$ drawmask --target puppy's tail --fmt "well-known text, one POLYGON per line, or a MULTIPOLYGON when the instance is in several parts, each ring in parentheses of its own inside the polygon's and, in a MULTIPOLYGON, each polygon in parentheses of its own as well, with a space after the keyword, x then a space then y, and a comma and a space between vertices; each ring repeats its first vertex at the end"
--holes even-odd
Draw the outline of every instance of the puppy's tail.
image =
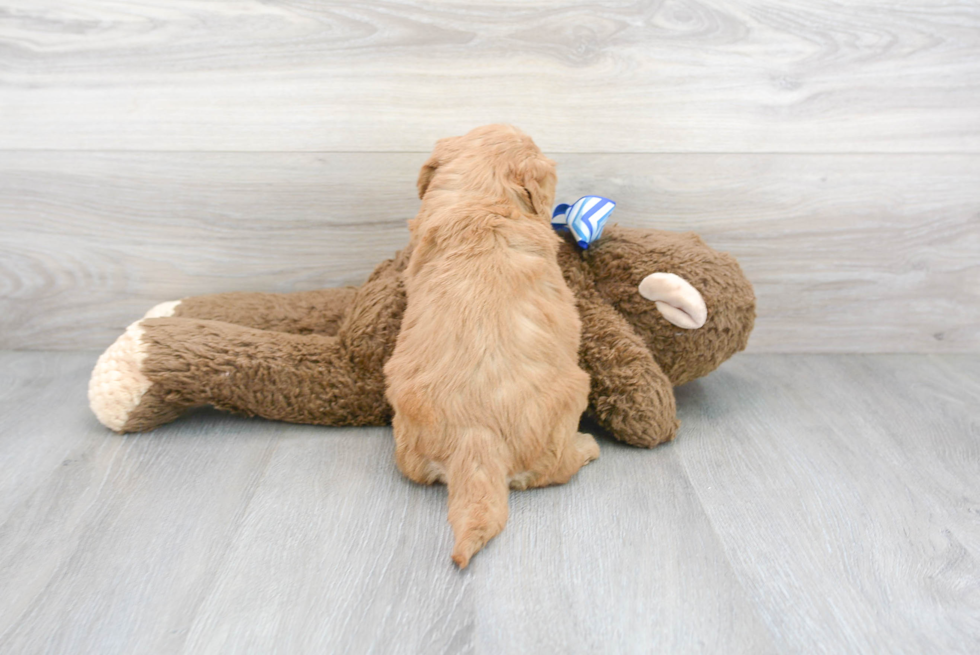
POLYGON ((447 471, 449 500, 448 517, 456 538, 452 558, 459 568, 466 568, 472 556, 503 529, 508 517, 508 496, 509 492, 506 467, 499 437, 488 430, 470 430, 461 439, 460 447, 451 460, 447 471))

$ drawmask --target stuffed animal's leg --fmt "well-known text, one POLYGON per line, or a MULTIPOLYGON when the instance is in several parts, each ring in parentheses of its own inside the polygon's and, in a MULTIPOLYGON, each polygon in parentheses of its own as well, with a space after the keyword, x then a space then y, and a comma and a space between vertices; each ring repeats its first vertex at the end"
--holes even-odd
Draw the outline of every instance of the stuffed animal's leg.
POLYGON ((90 380, 89 395, 93 411, 106 426, 120 432, 146 431, 175 418, 188 407, 205 405, 249 415, 293 422, 335 425, 382 425, 390 421, 390 410, 384 398, 384 378, 380 369, 358 368, 347 355, 339 338, 316 335, 299 335, 255 329, 223 322, 172 317, 140 320, 132 325, 100 358, 90 380))
POLYGON ((679 424, 676 418, 676 407, 672 383, 656 362, 642 340, 620 314, 596 295, 579 298, 578 305, 583 328, 580 350, 580 365, 591 375, 590 411, 601 426, 610 431, 615 438, 635 446, 651 447, 673 439, 679 424))
POLYGON ((162 303, 149 310, 144 318, 178 317, 220 321, 265 330, 298 334, 314 334, 335 335, 358 290, 353 286, 282 294, 237 292, 190 297, 179 300, 162 303))

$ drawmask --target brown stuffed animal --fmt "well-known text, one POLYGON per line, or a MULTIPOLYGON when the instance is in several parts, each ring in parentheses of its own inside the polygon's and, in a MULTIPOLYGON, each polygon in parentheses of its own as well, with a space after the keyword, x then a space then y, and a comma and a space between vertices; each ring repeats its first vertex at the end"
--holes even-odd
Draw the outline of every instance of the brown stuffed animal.
MULTIPOLYGON (((89 383, 90 405, 101 423, 118 432, 147 431, 176 418, 190 407, 208 405, 237 413, 293 422, 340 426, 389 424, 392 410, 385 399, 384 365, 392 353, 405 307, 402 272, 408 260, 407 248, 379 265, 363 286, 284 294, 233 293, 194 297, 159 305, 134 324, 100 357, 89 383)), ((617 439, 636 446, 651 447, 674 438, 677 427, 673 387, 710 373, 733 354, 745 348, 756 315, 753 289, 733 257, 710 249, 696 234, 611 227, 584 252, 566 238, 559 251, 559 261, 566 281, 576 297, 582 325, 580 364, 592 377, 588 413, 617 439)))

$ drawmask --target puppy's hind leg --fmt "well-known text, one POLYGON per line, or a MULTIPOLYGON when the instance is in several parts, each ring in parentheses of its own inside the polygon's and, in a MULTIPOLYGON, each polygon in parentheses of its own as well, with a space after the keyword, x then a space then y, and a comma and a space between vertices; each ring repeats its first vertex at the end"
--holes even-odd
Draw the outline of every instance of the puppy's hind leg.
POLYGON ((533 486, 541 486, 565 484, 585 465, 599 457, 599 446, 592 435, 577 432, 578 416, 572 416, 556 428, 554 437, 558 443, 562 444, 558 458, 552 471, 538 479, 533 486))
POLYGON ((444 467, 434 462, 420 453, 418 446, 422 428, 408 419, 401 413, 396 413, 392 421, 395 444, 395 457, 398 468, 409 479, 420 484, 430 485, 437 482, 442 483, 447 482, 444 467))
POLYGON ((555 484, 564 484, 584 466, 590 462, 598 459, 600 452, 598 444, 591 434, 575 432, 566 448, 562 462, 555 476, 555 484))

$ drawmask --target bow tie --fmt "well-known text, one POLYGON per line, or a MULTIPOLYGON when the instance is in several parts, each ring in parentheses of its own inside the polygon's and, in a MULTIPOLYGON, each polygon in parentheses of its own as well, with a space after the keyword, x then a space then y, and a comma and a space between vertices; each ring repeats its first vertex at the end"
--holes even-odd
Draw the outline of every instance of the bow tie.
POLYGON ((585 249, 601 236, 605 224, 616 205, 614 201, 598 196, 584 196, 572 204, 560 204, 554 209, 552 219, 552 227, 559 231, 570 231, 581 248, 585 249))

